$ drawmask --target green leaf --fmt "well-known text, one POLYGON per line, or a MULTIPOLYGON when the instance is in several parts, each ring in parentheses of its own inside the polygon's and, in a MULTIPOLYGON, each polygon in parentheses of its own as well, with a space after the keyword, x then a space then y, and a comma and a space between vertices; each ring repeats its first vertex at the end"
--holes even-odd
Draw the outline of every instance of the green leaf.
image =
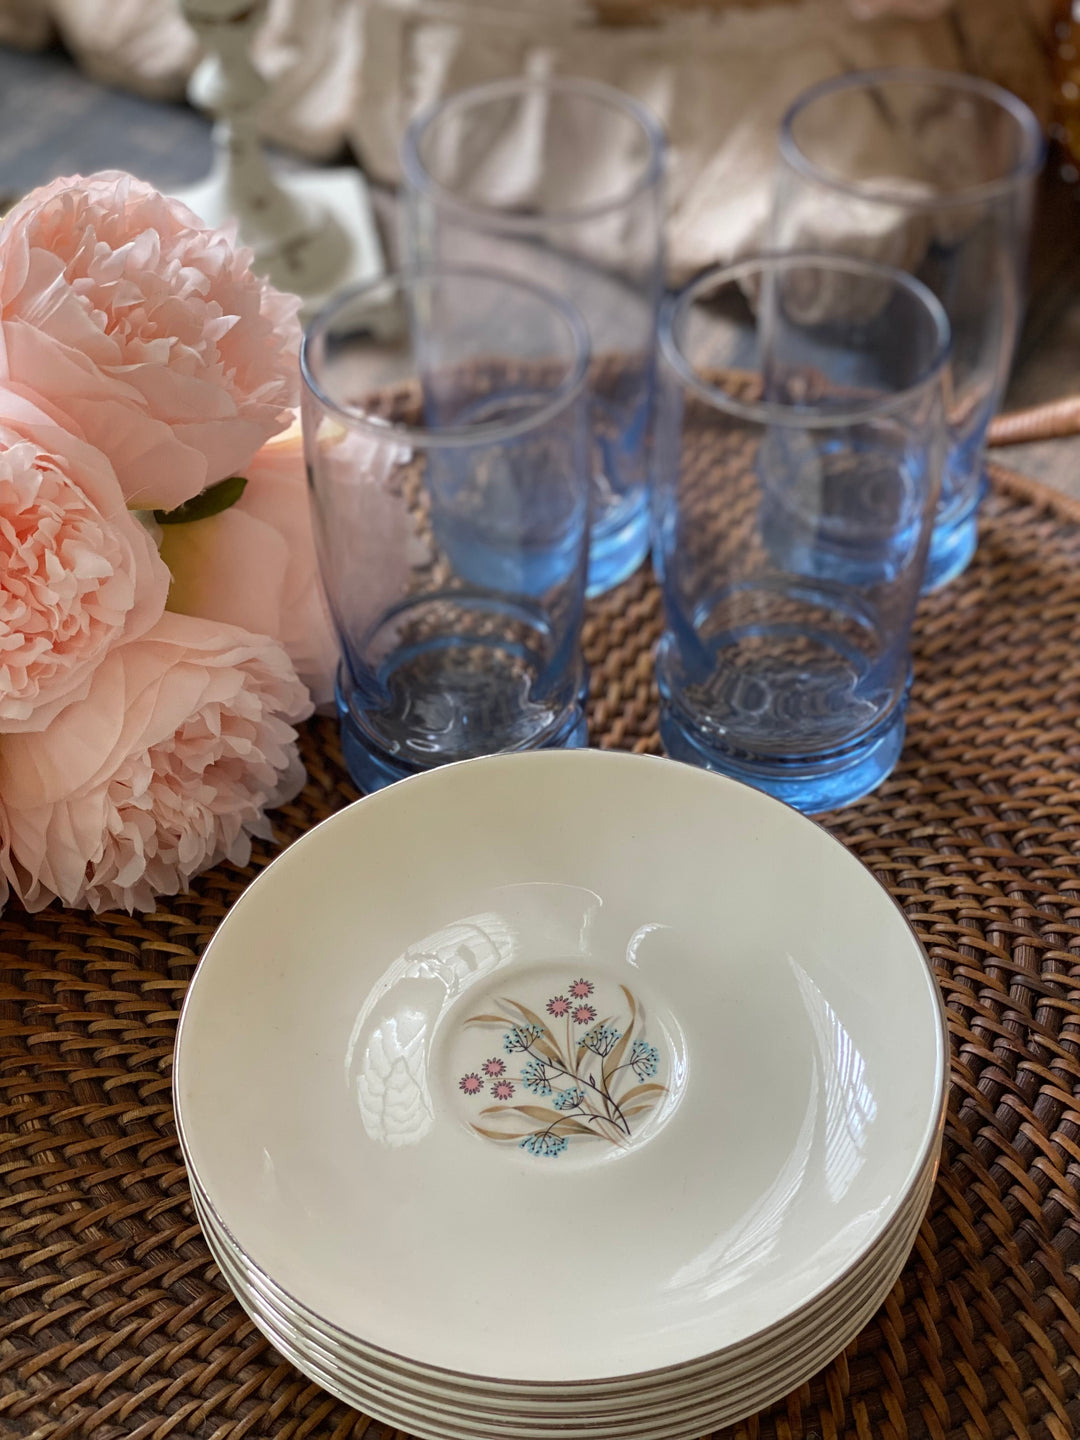
POLYGON ((156 521, 162 525, 183 524, 205 519, 228 509, 240 499, 247 485, 247 477, 231 476, 209 487, 194 497, 172 510, 157 510, 153 512, 156 521))

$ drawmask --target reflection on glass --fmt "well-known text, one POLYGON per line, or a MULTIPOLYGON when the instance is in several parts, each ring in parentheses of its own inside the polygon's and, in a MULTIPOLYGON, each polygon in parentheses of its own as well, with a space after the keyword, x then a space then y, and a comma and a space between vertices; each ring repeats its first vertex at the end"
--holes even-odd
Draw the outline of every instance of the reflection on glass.
MULTIPOLYGON (((835 1205, 843 1200, 864 1164, 870 1127, 877 1114, 877 1104, 867 1078, 865 1061, 836 1012, 810 977, 790 955, 788 961, 814 1035, 815 1053, 807 1101, 799 1131, 780 1172, 747 1214, 672 1276, 669 1288, 700 1287, 704 1298, 714 1298, 749 1280, 777 1249, 785 1223, 809 1177, 819 1169, 827 1195, 835 1205)), ((866 1233, 880 1212, 881 1207, 860 1214, 833 1239, 842 1246, 850 1232, 866 1233)))
POLYGON ((370 1137, 390 1145, 413 1143, 427 1133, 434 1119, 426 1072, 426 1057, 428 1026, 426 1014, 418 1010, 403 1010, 391 1016, 373 1030, 365 1048, 363 1065, 357 1079, 357 1096, 365 1129, 370 1137))
POLYGON ((785 1218, 801 1190, 811 1157, 818 1116, 819 1080, 816 1070, 811 1073, 808 1099, 799 1131, 788 1158, 772 1183, 751 1210, 704 1251, 673 1274, 667 1288, 700 1287, 703 1298, 712 1299, 740 1285, 769 1258, 776 1247, 785 1218))
POLYGON ((459 997, 498 968, 514 963, 551 959, 551 955, 588 955, 590 929, 602 903, 597 895, 580 887, 535 883, 502 887, 492 892, 490 908, 447 925, 407 948, 389 967, 373 987, 353 1025, 345 1057, 345 1080, 355 1093, 365 1131, 371 1140, 391 1146, 415 1145, 430 1131, 436 1116, 429 1084, 432 1039, 441 1017, 459 997))
POLYGON ((834 1010, 815 983, 793 959, 789 959, 815 1036, 819 1065, 824 1081, 825 1183, 829 1196, 835 1203, 843 1199, 863 1165, 869 1126, 877 1115, 877 1103, 867 1080, 864 1059, 834 1010))
POLYGON ((346 1054, 346 1079, 354 1075, 354 1060, 360 1056, 355 1071, 356 1094, 365 1131, 371 1139, 392 1146, 415 1144, 427 1134, 435 1120, 427 1073, 431 1034, 441 1012, 472 982, 488 974, 514 954, 513 935, 503 918, 493 912, 451 924, 408 949, 390 968, 372 992, 356 1020, 346 1054))

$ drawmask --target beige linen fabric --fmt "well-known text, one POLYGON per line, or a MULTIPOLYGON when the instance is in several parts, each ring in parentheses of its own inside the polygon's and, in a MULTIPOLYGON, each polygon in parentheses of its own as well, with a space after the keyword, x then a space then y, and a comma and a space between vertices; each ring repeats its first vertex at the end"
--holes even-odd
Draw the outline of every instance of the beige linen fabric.
MULTIPOLYGON (((412 114, 449 92, 504 75, 560 73, 591 76, 625 89, 652 107, 667 129, 671 148, 669 242, 673 279, 744 251, 759 239, 768 201, 777 125, 787 105, 806 85, 849 70, 889 64, 927 64, 982 73, 1017 91, 1045 118, 1049 97, 1044 44, 1053 0, 802 0, 802 4, 713 0, 707 9, 670 9, 656 24, 601 25, 586 0, 270 0, 256 60, 273 87, 263 115, 266 135, 313 158, 331 158, 347 140, 375 180, 394 182, 401 135, 412 114)), ((35 46, 56 32, 95 77, 160 97, 180 95, 198 55, 195 40, 179 15, 178 0, 0 0, 0 41, 35 46)))

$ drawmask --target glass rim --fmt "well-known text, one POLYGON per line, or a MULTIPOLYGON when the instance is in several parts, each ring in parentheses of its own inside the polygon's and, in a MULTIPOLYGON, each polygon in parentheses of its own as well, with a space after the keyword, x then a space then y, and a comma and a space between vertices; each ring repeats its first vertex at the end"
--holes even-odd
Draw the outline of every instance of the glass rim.
POLYGON ((907 209, 931 211, 973 204, 1003 196, 1040 173, 1045 157, 1045 140, 1038 119, 1027 104, 1011 92, 989 80, 961 72, 922 67, 897 66, 850 72, 821 81, 802 92, 785 111, 780 124, 778 146, 781 158, 792 170, 829 188, 870 203, 893 204, 907 209), (867 90, 890 84, 919 85, 975 95, 996 105, 1015 121, 1021 136, 1021 154, 1012 168, 999 178, 965 186, 955 191, 921 197, 884 186, 869 189, 866 183, 848 179, 808 158, 797 141, 792 129, 799 116, 821 99, 845 91, 867 90))
POLYGON ((602 81, 570 76, 518 76, 486 82, 450 94, 426 107, 409 123, 401 147, 402 172, 407 188, 435 199, 442 206, 468 215, 473 226, 505 233, 528 234, 546 225, 569 225, 597 219, 626 207, 662 179, 666 141, 664 131, 657 117, 633 96, 602 81), (616 110, 636 122, 648 141, 649 155, 643 170, 628 187, 612 198, 561 210, 544 211, 535 215, 519 216, 482 203, 468 201, 434 178, 421 158, 420 144, 434 121, 442 116, 512 96, 543 91, 581 96, 616 110))
MULTIPOLYGON (((569 299, 539 284, 496 269, 479 267, 450 266, 419 270, 389 270, 382 275, 339 291, 327 301, 304 327, 300 349, 300 369, 303 386, 321 407, 352 428, 358 428, 385 442, 390 440, 412 449, 463 448, 476 445, 492 445, 523 436, 547 423, 585 394, 591 357, 588 331, 580 313, 569 299), (399 292, 416 285, 455 279, 479 279, 521 290, 544 302, 565 323, 573 345, 573 354, 567 363, 567 373, 538 410, 513 421, 482 422, 472 425, 454 425, 436 429, 386 420, 363 409, 336 401, 314 375, 310 352, 314 344, 326 337, 330 324, 348 305, 381 287, 392 286, 399 292)), ((398 384, 418 384, 417 376, 398 384)))
POLYGON ((763 252, 726 265, 713 265, 666 302, 659 325, 659 346, 664 358, 685 385, 714 407, 738 419, 764 425, 803 429, 828 429, 865 422, 905 407, 914 397, 938 384, 951 355, 951 330, 945 310, 935 295, 916 277, 888 265, 820 251, 763 252), (811 405, 776 402, 747 402, 738 399, 723 387, 704 380, 685 355, 675 335, 676 325, 706 289, 775 271, 809 267, 885 281, 905 291, 922 304, 933 325, 937 341, 923 377, 888 396, 841 409, 826 410, 811 405))

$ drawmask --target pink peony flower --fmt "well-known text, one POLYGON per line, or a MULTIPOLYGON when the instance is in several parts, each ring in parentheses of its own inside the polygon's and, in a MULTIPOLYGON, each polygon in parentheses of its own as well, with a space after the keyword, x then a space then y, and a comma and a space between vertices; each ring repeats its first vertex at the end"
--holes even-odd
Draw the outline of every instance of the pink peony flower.
POLYGON ((205 229, 188 208, 124 173, 106 173, 61 179, 30 194, 0 224, 0 379, 13 379, 47 397, 113 464, 129 506, 172 509, 245 466, 263 442, 287 424, 298 386, 296 303, 251 274, 251 252, 236 248, 227 233, 205 229))
POLYGON ((228 509, 200 521, 162 526, 161 549, 173 577, 168 603, 171 610, 233 624, 256 633, 267 634, 282 644, 317 706, 332 702, 338 647, 317 567, 299 421, 266 444, 245 469, 247 484, 239 500, 228 509))
POLYGON ((95 667, 116 642, 139 637, 157 621, 164 608, 170 578, 150 535, 126 507, 118 481, 105 456, 68 432, 17 387, 0 387, 0 731, 43 730, 64 706, 88 693, 95 667))
POLYGON ((155 895, 178 893, 194 875, 226 858, 241 866, 249 860, 251 837, 272 834, 264 811, 293 797, 305 781, 292 726, 311 712, 308 698, 280 647, 267 639, 213 623, 166 613, 145 637, 110 650, 97 668, 87 697, 63 709, 45 731, 0 736, 0 789, 6 813, 0 868, 28 909, 37 911, 56 897, 70 907, 152 909, 155 895))

